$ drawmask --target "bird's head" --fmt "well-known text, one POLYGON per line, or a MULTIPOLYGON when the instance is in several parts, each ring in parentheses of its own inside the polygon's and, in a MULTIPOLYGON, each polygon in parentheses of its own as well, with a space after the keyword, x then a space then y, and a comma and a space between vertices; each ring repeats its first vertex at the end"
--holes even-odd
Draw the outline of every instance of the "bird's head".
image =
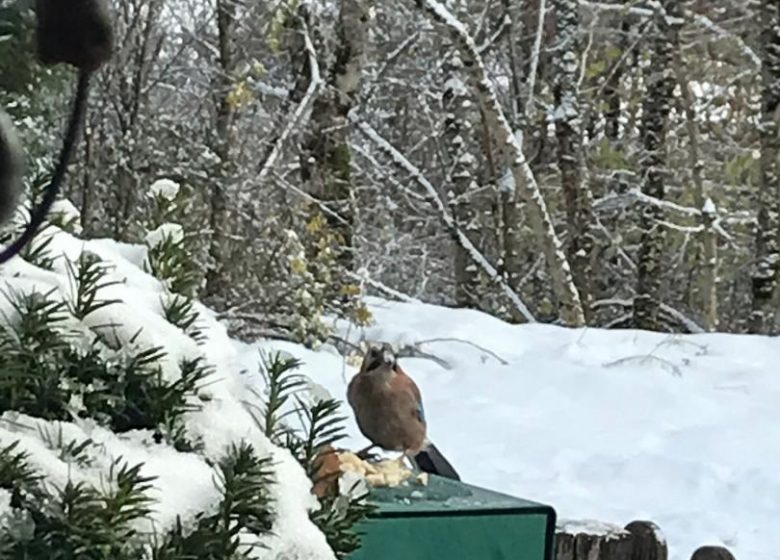
POLYGON ((375 346, 370 346, 365 356, 360 369, 361 373, 369 373, 373 371, 379 371, 385 368, 395 368, 397 364, 397 357, 394 352, 391 345, 386 342, 381 345, 375 346))

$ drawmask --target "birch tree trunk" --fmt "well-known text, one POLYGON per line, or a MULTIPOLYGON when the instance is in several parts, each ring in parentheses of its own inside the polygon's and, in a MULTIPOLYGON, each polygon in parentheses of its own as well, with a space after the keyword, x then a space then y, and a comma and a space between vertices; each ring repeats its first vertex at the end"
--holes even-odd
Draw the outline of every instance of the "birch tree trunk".
MULTIPOLYGON (((477 241, 471 233, 478 228, 477 221, 477 209, 472 194, 476 189, 477 160, 470 151, 468 139, 474 136, 472 122, 474 106, 469 90, 460 78, 463 66, 459 53, 455 52, 446 63, 444 68, 446 78, 443 95, 443 103, 445 110, 444 137, 445 145, 450 157, 448 162, 449 176, 445 184, 452 187, 446 192, 450 208, 456 225, 477 246, 477 241)), ((471 257, 461 244, 455 244, 454 251, 455 294, 457 305, 465 307, 473 307, 477 302, 478 273, 471 257)))
POLYGON ((313 104, 312 130, 304 144, 302 158, 302 176, 310 194, 327 205, 341 220, 328 213, 325 217, 331 230, 337 236, 340 246, 338 260, 348 271, 354 267, 353 229, 354 219, 353 187, 351 173, 351 153, 348 138, 350 128, 347 116, 360 90, 369 25, 368 0, 341 0, 336 33, 337 43, 334 62, 326 78, 326 85, 313 104))
MULTIPOLYGON (((645 76, 646 88, 641 127, 644 152, 641 163, 644 194, 659 200, 664 200, 667 171, 666 139, 668 120, 675 83, 673 65, 673 55, 677 48, 682 9, 677 0, 666 0, 661 4, 666 13, 655 13, 651 26, 652 54, 645 76)), ((662 267, 662 256, 665 244, 665 232, 661 223, 664 217, 663 208, 657 204, 644 204, 640 219, 642 233, 641 244, 639 253, 637 285, 633 311, 633 321, 636 328, 651 330, 661 330, 658 315, 661 298, 662 267)))
POLYGON ((718 321, 717 277, 717 237, 714 227, 717 218, 716 207, 709 195, 703 181, 702 174, 704 165, 701 158, 698 126, 696 121, 695 98, 686 76, 686 67, 679 49, 675 52, 674 60, 677 82, 681 89, 686 121, 686 127, 689 143, 689 160, 696 204, 701 211, 701 252, 702 270, 700 280, 701 288, 700 293, 703 306, 704 326, 705 330, 713 332, 717 329, 718 321))
POLYGON ((761 0, 761 20, 763 27, 761 35, 762 49, 762 71, 763 83, 760 131, 761 147, 760 172, 760 189, 758 199, 758 219, 756 243, 756 259, 752 276, 752 311, 749 327, 751 333, 768 334, 774 332, 775 314, 774 305, 780 250, 778 246, 778 230, 780 223, 778 216, 778 204, 780 183, 778 165, 780 142, 778 138, 778 121, 780 105, 780 3, 776 0, 761 0))
POLYGON ((511 129, 498 100, 482 58, 471 36, 463 24, 436 0, 416 0, 418 6, 447 29, 460 52, 471 86, 475 89, 487 123, 496 140, 496 147, 505 158, 517 186, 525 200, 532 226, 546 260, 552 281, 552 288, 559 302, 561 320, 568 326, 582 326, 585 322, 581 301, 572 277, 570 266, 559 238, 554 228, 544 199, 523 151, 522 145, 511 129))
POLYGON ((710 197, 706 197, 702 209, 702 224, 703 228, 702 239, 702 293, 704 312, 704 329, 711 332, 717 331, 719 323, 718 288, 718 254, 717 235, 714 227, 717 220, 717 208, 710 197))
POLYGON ((557 30, 557 51, 554 89, 555 107, 554 114, 558 148, 558 162, 566 208, 569 237, 567 252, 575 285, 578 289, 586 319, 590 317, 590 307, 592 300, 592 257, 594 238, 591 227, 593 222, 592 207, 592 198, 586 179, 583 155, 582 124, 578 86, 581 52, 579 37, 579 21, 578 2, 574 0, 554 0, 557 30))
MULTIPOLYGON (((499 193, 501 208, 501 270, 510 286, 519 291, 522 272, 522 260, 520 252, 519 203, 517 190, 513 181, 505 180, 500 182, 499 193)), ((525 0, 503 0, 507 19, 506 46, 511 67, 512 105, 512 117, 511 124, 514 129, 525 128, 524 117, 525 97, 523 84, 525 80, 524 64, 519 59, 518 53, 521 49, 521 38, 523 34, 522 15, 526 12, 525 0)), ((489 130, 484 136, 490 137, 489 130)))

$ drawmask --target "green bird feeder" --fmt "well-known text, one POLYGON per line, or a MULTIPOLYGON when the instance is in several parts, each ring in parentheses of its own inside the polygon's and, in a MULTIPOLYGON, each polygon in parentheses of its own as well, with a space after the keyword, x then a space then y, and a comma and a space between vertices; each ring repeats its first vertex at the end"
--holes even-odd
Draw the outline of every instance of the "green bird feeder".
POLYGON ((432 475, 426 486, 406 486, 372 489, 370 500, 378 510, 359 528, 363 534, 361 548, 350 556, 348 560, 553 560, 556 513, 552 507, 520 499, 432 475))

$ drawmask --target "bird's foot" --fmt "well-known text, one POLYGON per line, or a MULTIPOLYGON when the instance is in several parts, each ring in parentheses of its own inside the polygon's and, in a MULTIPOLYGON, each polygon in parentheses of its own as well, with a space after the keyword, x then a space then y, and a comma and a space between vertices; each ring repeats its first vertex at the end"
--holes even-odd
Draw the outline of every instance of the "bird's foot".
POLYGON ((360 451, 355 454, 360 459, 364 461, 371 462, 377 462, 380 460, 380 456, 376 453, 371 452, 371 448, 367 448, 360 451))
POLYGON ((397 462, 401 468, 408 468, 405 462, 408 456, 408 452, 403 452, 396 460, 397 462))

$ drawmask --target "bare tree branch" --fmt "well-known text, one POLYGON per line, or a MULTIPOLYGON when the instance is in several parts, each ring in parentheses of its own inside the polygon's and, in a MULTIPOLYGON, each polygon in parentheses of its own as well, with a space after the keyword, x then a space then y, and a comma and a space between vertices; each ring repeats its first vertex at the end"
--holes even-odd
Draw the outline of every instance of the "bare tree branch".
POLYGON ((359 121, 351 114, 351 119, 358 129, 362 133, 390 158, 397 165, 411 174, 414 180, 426 190, 428 197, 437 210, 440 217, 456 241, 463 247, 473 260, 483 271, 491 281, 498 285, 514 306, 518 312, 530 322, 536 321, 533 315, 517 293, 512 289, 496 269, 457 226, 435 188, 424 176, 420 170, 415 166, 366 122, 359 121))
POLYGON ((262 185, 265 181, 270 170, 280 155, 287 139, 293 130, 303 125, 310 114, 309 109, 322 82, 316 55, 306 23, 301 19, 300 24, 304 39, 304 45, 307 53, 310 76, 310 81, 303 98, 296 108, 282 133, 277 140, 268 156, 259 169, 257 183, 262 185))
POLYGON ((586 322, 581 301, 573 280, 571 269, 533 172, 524 154, 521 142, 512 131, 497 97, 484 63, 471 36, 464 25, 436 0, 417 0, 418 5, 433 19, 445 27, 460 50, 472 85, 477 90, 484 114, 492 133, 496 137, 498 146, 505 155, 516 185, 520 186, 534 226, 534 230, 545 256, 552 280, 553 289, 561 304, 561 316, 565 325, 580 326, 586 322))

